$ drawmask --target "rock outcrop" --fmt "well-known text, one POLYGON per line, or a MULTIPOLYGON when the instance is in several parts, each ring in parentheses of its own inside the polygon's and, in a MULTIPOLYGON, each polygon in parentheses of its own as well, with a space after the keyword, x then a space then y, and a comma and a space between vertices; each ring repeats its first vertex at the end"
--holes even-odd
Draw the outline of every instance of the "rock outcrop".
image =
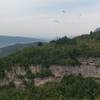
MULTIPOLYGON (((34 79, 33 79, 36 86, 42 85, 43 84, 49 81, 59 80, 62 79, 63 76, 66 75, 71 75, 69 74, 77 75, 81 74, 82 76, 87 77, 91 77, 100 78, 100 58, 78 58, 79 62, 80 60, 81 65, 79 66, 71 66, 65 65, 67 66, 53 65, 48 68, 50 69, 52 73, 54 75, 50 77, 40 78, 39 77, 34 79)), ((27 74, 27 70, 24 67, 17 65, 15 66, 13 66, 11 70, 7 71, 5 69, 5 73, 6 77, 7 78, 0 80, 0 86, 8 85, 13 82, 16 87, 19 87, 24 85, 24 81, 28 81, 27 82, 31 80, 26 77, 27 74)), ((48 69, 40 65, 35 66, 31 65, 29 68, 30 72, 35 75, 35 74, 40 73, 44 70, 48 69)))

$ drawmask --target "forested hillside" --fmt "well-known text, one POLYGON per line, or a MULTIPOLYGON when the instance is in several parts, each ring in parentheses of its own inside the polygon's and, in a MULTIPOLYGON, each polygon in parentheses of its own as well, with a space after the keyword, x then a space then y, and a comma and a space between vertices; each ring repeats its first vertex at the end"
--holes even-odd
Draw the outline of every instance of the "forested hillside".
MULTIPOLYGON (((16 67, 17 65, 25 69, 27 73, 25 77, 20 76, 19 75, 20 79, 27 79, 25 78, 32 80, 36 77, 45 77, 52 76, 52 74, 48 68, 52 65, 66 65, 70 67, 71 66, 80 66, 81 64, 79 60, 77 59, 80 57, 87 58, 91 57, 95 58, 99 58, 100 56, 100 32, 91 32, 90 34, 86 35, 79 36, 72 39, 69 38, 65 36, 66 37, 58 38, 57 40, 53 40, 46 44, 41 43, 41 42, 35 47, 32 46, 19 51, 4 58, 0 59, 0 78, 2 79, 6 77, 5 72, 5 71, 9 71, 13 69, 12 68, 16 67), (32 65, 33 66, 41 65, 43 69, 47 69, 41 73, 34 75, 30 72, 30 68, 28 68, 32 65)), ((61 80, 60 84, 59 82, 55 83, 48 83, 38 88, 35 92, 35 88, 33 84, 32 85, 33 81, 28 81, 29 83, 26 82, 26 86, 28 87, 27 91, 25 88, 25 91, 21 90, 17 90, 13 88, 12 88, 14 84, 11 84, 11 88, 7 91, 6 89, 2 88, 0 89, 3 90, 2 94, 0 90, 0 97, 4 99, 0 99, 2 100, 9 100, 9 95, 11 96, 12 100, 66 100, 67 97, 68 99, 69 100, 83 100, 84 98, 88 98, 85 100, 93 100, 100 95, 99 90, 100 85, 96 83, 94 79, 90 78, 84 78, 81 76, 76 77, 72 76, 71 77, 69 76, 70 77, 65 77, 61 80), (32 87, 33 85, 33 89, 31 91, 30 87, 32 87), (9 91, 13 91, 14 92, 9 92, 9 91)), ((8 87, 7 87, 5 88, 10 88, 8 87)))
POLYGON ((49 66, 54 64, 59 65, 78 65, 82 64, 76 59, 79 57, 100 57, 100 40, 98 38, 100 37, 100 33, 98 32, 96 33, 90 33, 90 35, 84 35, 70 39, 65 36, 65 37, 60 38, 56 40, 50 41, 50 43, 46 44, 39 43, 35 48, 33 47, 26 48, 15 53, 10 55, 9 56, 2 59, 0 59, 0 70, 2 71, 1 75, 3 73, 5 69, 10 69, 10 67, 18 64, 19 65, 26 67, 28 70, 28 66, 33 65, 42 65, 44 67, 49 67, 49 66))

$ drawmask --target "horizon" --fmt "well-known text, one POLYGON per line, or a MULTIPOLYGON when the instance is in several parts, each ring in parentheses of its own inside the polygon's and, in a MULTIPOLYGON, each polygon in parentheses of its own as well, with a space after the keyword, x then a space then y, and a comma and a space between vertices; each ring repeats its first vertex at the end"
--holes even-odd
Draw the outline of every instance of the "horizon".
POLYGON ((90 31, 94 31, 96 28, 100 27, 100 23, 99 22, 100 18, 100 14, 98 9, 100 9, 100 5, 99 7, 100 1, 98 0, 75 0, 8 0, 3 0, 5 1, 0 0, 0 35, 26 37, 28 37, 50 38, 50 39, 64 36, 73 37, 83 34, 89 34, 90 31))
MULTIPOLYGON (((51 40, 55 40, 59 38, 65 37, 65 36, 71 39, 72 39, 79 36, 85 35, 89 35, 91 31, 88 33, 86 34, 78 34, 75 36, 67 36, 66 34, 61 36, 51 37, 52 38, 46 37, 34 37, 26 36, 14 35, 0 35, 0 37, 6 37, 19 38, 26 38, 35 39, 46 40, 50 41, 51 40)), ((94 31, 92 31, 92 32, 96 32, 94 31)))

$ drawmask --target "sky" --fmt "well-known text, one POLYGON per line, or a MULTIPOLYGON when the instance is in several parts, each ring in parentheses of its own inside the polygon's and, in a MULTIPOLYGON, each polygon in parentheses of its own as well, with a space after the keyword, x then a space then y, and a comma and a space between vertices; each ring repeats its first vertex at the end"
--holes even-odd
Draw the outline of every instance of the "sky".
POLYGON ((72 37, 75 36, 82 34, 86 34, 94 30, 98 27, 100 27, 100 0, 0 0, 0 35, 4 35, 21 36, 30 37, 49 38, 54 38, 64 36, 72 37))

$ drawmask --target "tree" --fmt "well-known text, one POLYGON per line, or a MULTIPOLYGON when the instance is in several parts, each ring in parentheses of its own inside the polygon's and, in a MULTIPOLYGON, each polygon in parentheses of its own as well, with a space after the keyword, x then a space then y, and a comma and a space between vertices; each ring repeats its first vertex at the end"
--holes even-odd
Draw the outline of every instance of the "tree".
POLYGON ((99 95, 100 91, 98 88, 100 86, 91 78, 84 78, 81 76, 75 76, 71 75, 69 76, 65 76, 62 80, 60 85, 60 89, 61 93, 64 97, 69 98, 74 97, 72 98, 77 98, 77 100, 81 100, 85 97, 86 97, 90 100, 95 100, 95 98, 99 95))
POLYGON ((42 46, 44 44, 42 42, 38 42, 38 46, 42 46))

